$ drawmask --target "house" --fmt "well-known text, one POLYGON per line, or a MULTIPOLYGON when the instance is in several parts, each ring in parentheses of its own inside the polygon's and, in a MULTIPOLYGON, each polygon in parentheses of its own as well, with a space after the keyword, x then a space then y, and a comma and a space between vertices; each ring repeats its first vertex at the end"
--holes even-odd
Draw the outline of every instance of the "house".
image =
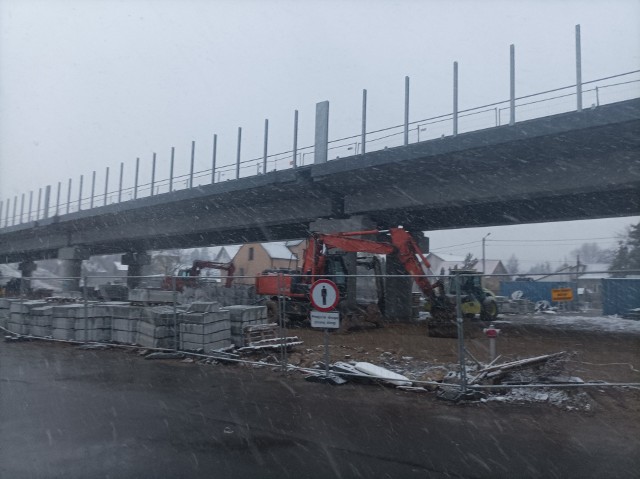
MULTIPOLYGON (((427 259, 431 265, 431 270, 432 274, 439 278, 443 278, 449 275, 452 270, 461 269, 465 266, 465 257, 447 254, 431 252, 427 254, 427 259)), ((508 273, 501 260, 489 259, 485 259, 484 263, 485 273, 483 280, 484 287, 496 293, 500 290, 500 282, 505 281, 505 277, 508 273)), ((479 273, 483 273, 483 261, 479 259, 473 268, 479 273)))
POLYGON ((265 270, 270 269, 298 269, 301 265, 306 244, 305 241, 300 241, 262 243, 250 243, 242 245, 238 250, 232 260, 236 268, 235 273, 237 283, 254 284, 254 278, 265 270))

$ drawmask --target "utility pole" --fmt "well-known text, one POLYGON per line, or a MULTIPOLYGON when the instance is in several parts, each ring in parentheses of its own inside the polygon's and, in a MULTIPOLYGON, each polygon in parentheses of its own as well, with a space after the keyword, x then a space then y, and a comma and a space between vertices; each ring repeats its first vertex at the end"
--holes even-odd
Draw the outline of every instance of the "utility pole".
MULTIPOLYGON (((484 276, 486 272, 486 261, 485 250, 485 246, 486 238, 492 233, 488 232, 482 239, 482 279, 484 279, 484 276)), ((481 281, 482 285, 483 285, 484 281, 481 281)))

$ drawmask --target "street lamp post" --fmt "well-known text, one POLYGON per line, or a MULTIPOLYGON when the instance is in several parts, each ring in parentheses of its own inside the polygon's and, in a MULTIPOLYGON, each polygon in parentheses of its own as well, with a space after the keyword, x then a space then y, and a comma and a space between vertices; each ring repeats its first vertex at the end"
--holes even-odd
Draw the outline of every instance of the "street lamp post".
POLYGON ((485 246, 486 238, 492 233, 488 232, 482 239, 482 278, 484 281, 484 276, 486 273, 486 263, 485 246))

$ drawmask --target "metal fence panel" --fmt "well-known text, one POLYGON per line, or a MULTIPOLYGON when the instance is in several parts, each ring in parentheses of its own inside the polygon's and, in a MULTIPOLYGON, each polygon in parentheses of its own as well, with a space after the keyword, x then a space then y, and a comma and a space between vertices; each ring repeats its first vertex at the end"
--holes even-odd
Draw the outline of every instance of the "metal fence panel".
POLYGON ((640 278, 609 278, 607 279, 602 279, 603 303, 603 314, 607 315, 622 314, 633 308, 640 308, 640 278))

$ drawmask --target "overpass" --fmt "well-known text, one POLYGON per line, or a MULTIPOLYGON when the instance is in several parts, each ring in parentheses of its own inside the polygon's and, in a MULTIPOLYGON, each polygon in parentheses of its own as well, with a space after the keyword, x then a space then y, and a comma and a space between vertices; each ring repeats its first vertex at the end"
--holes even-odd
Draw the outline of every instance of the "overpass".
POLYGON ((412 231, 640 215, 640 98, 582 110, 371 152, 337 160, 192 188, 32 221, 0 229, 0 263, 25 262, 51 258, 79 259, 73 249, 82 249, 82 256, 263 241, 272 241, 305 237, 316 219, 336 219, 362 216, 381 227, 403 225, 412 231))

